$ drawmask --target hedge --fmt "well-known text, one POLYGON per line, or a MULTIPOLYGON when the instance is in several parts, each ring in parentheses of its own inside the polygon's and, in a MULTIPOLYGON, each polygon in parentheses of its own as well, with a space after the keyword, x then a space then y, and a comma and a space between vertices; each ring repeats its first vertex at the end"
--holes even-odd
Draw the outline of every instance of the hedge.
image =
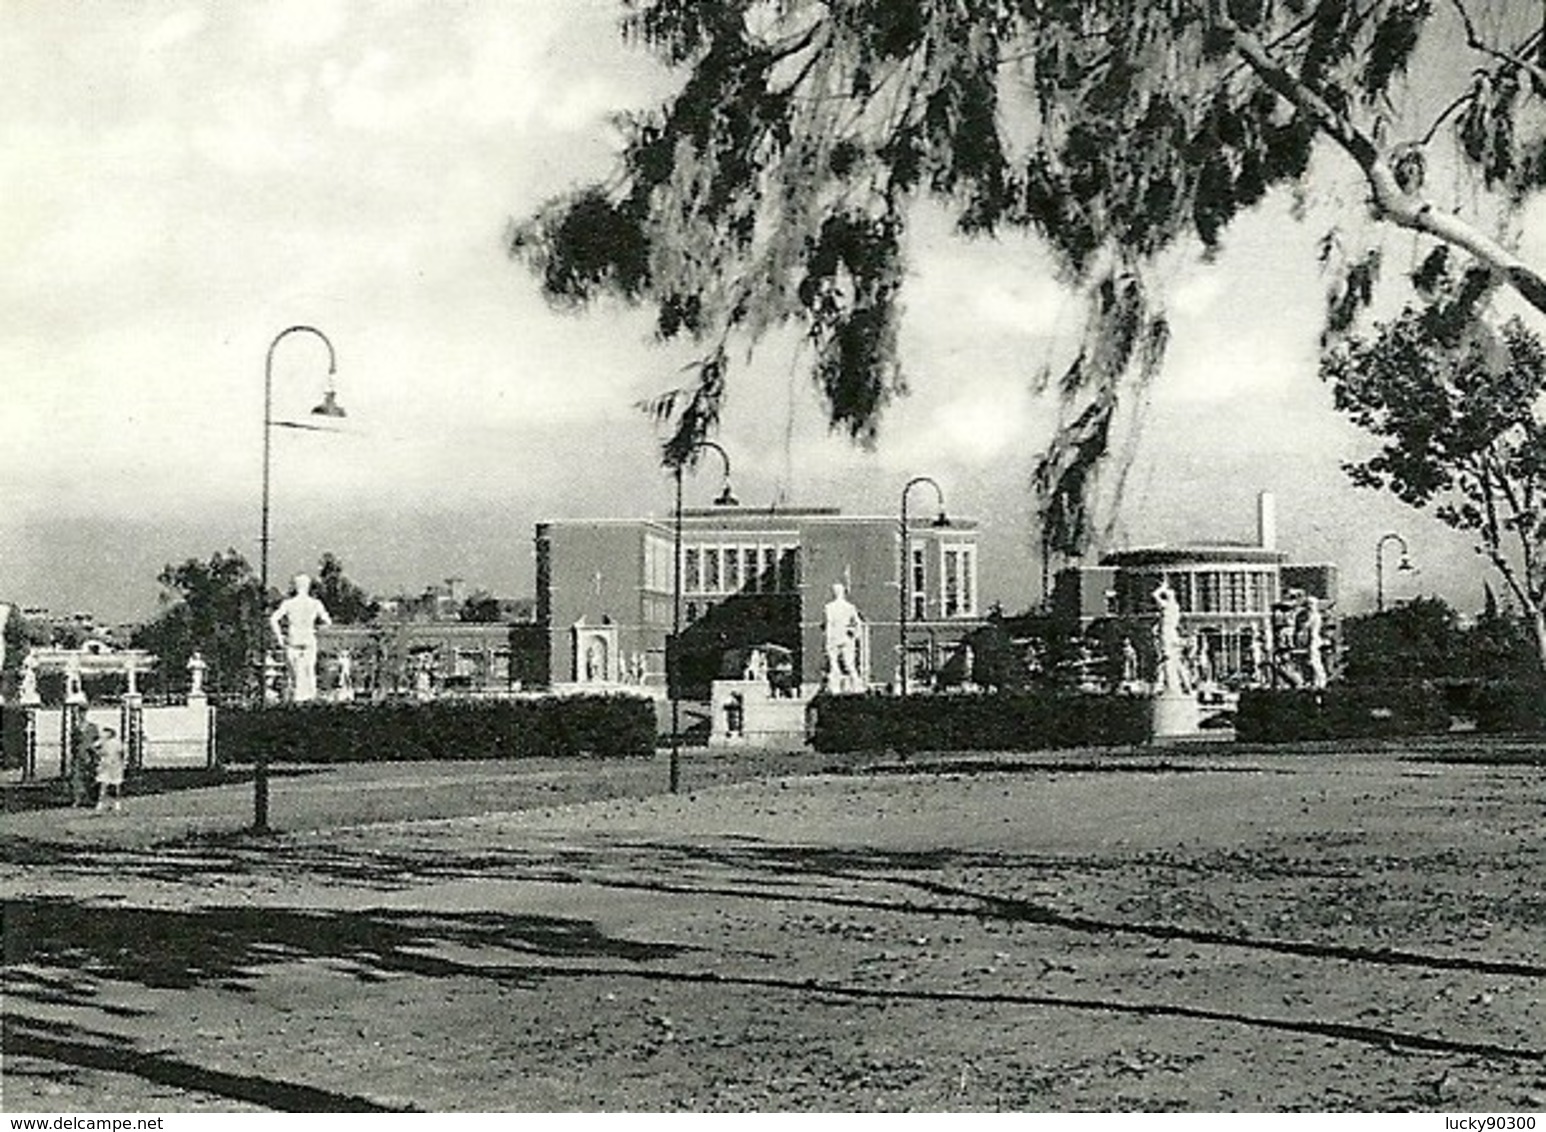
POLYGON ((1477 731, 1483 733, 1546 732, 1546 687, 1538 683, 1480 682, 1468 687, 1464 710, 1456 712, 1474 719, 1477 731))
POLYGON ((258 751, 266 749, 270 762, 336 762, 608 756, 649 756, 654 752, 655 720, 652 701, 634 696, 586 696, 511 700, 440 701, 425 703, 384 703, 278 705, 265 708, 223 708, 217 712, 216 748, 222 763, 254 761, 258 751))
POLYGON ((1069 747, 1135 745, 1148 740, 1150 705, 1146 697, 1094 696, 1028 691, 1010 691, 977 695, 921 695, 901 697, 887 695, 819 696, 814 702, 813 747, 829 753, 855 751, 990 750, 1021 751, 1069 747))
POLYGON ((1382 686, 1335 686, 1324 689, 1248 689, 1241 691, 1236 718, 1236 740, 1267 743, 1340 738, 1371 738, 1444 733, 1450 729, 1450 715, 1442 689, 1427 683, 1415 682, 1382 686))

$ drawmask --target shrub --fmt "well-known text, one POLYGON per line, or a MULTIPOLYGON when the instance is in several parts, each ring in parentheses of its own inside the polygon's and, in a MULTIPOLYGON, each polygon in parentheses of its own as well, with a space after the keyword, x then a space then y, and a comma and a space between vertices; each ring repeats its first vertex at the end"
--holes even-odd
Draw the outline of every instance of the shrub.
POLYGON ((222 708, 217 714, 217 750, 223 763, 252 761, 265 747, 270 761, 331 762, 609 756, 646 756, 653 753, 655 732, 653 703, 633 696, 587 696, 520 700, 281 705, 265 708, 222 708))
POLYGON ((1367 738, 1442 733, 1449 729, 1450 717, 1443 691, 1431 684, 1414 682, 1381 686, 1336 686, 1324 689, 1248 689, 1241 692, 1236 719, 1236 738, 1241 741, 1274 742, 1346 738, 1367 738))
POLYGON ((1546 732, 1546 687, 1539 683, 1485 682, 1471 686, 1467 714, 1475 720, 1477 731, 1487 733, 1528 732, 1546 732))
POLYGON ((819 696, 814 703, 815 726, 812 741, 817 750, 828 753, 873 750, 908 752, 927 750, 1031 750, 1085 746, 1117 746, 1145 742, 1149 725, 1149 701, 1141 697, 1091 696, 1019 691, 976 695, 923 695, 900 697, 877 694, 854 696, 819 696))
POLYGON ((5 769, 14 769, 22 767, 25 761, 26 714, 22 708, 0 705, 0 765, 5 769))

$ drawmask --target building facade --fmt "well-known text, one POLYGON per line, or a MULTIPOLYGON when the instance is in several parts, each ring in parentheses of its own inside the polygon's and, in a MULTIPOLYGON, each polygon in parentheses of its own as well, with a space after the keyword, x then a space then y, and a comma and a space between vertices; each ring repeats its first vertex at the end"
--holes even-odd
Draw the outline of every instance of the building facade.
MULTIPOLYGON (((546 635, 548 681, 553 685, 634 683, 664 689, 666 682, 666 648, 672 632, 676 568, 682 580, 681 678, 688 694, 705 693, 712 679, 731 676, 749 649, 771 647, 776 656, 787 658, 792 680, 811 692, 824 678, 823 609, 839 583, 860 613, 859 667, 864 684, 881 688, 897 681, 904 563, 898 519, 843 515, 834 508, 766 509, 720 506, 683 511, 680 563, 674 563, 672 521, 650 519, 549 521, 536 526, 537 618, 546 635)), ((980 625, 976 523, 960 522, 945 527, 910 523, 906 560, 909 673, 923 679, 943 666, 964 636, 980 625)))
POLYGON ((1292 564, 1277 546, 1273 497, 1263 494, 1258 503, 1258 541, 1254 544, 1206 543, 1126 549, 1104 555, 1097 567, 1075 567, 1059 572, 1052 598, 1052 619, 1060 632, 1097 638, 1113 672, 1120 671, 1120 652, 1129 641, 1150 671, 1154 662, 1153 628, 1157 614, 1154 594, 1163 581, 1170 583, 1181 611, 1181 627, 1196 672, 1209 681, 1231 686, 1276 682, 1280 674, 1297 672, 1293 655, 1307 644, 1297 638, 1305 598, 1313 597, 1329 609, 1337 600, 1337 569, 1329 564, 1292 564))

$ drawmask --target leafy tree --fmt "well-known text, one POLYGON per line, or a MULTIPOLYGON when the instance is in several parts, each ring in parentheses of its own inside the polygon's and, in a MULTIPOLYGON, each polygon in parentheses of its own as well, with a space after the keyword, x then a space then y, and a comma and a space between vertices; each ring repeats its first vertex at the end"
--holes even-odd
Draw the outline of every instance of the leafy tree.
POLYGON ((1342 623, 1344 679, 1353 684, 1383 683, 1466 676, 1467 641, 1456 611, 1439 597, 1421 597, 1380 612, 1348 618, 1342 623))
POLYGON ((1546 392, 1546 346, 1516 318, 1495 332, 1476 316, 1476 306, 1487 283, 1474 272, 1456 274, 1441 267, 1422 283, 1429 305, 1409 308, 1365 337, 1353 337, 1324 357, 1321 374, 1333 384, 1336 405, 1383 443, 1379 453, 1365 461, 1344 466, 1356 484, 1390 491, 1413 508, 1430 507, 1446 525, 1473 534, 1532 624, 1542 665, 1546 666, 1546 446, 1546 428, 1534 413, 1546 392))
MULTIPOLYGON (((1076 358, 1060 377, 1062 423, 1035 476, 1052 547, 1071 552, 1087 538, 1087 502, 1113 434, 1121 390, 1156 373, 1170 335, 1155 267, 1181 254, 1216 251, 1230 222, 1280 186, 1307 193, 1317 146, 1337 152, 1362 179, 1374 218, 1452 248, 1546 312, 1546 279, 1490 233, 1546 182, 1546 43, 1537 6, 1498 0, 626 0, 622 33, 686 75, 680 88, 661 108, 622 119, 624 142, 616 175, 555 200, 511 235, 511 252, 532 266, 551 300, 576 307, 605 294, 652 307, 661 339, 689 339, 702 350, 688 382, 649 404, 670 432, 663 454, 669 467, 692 459, 695 442, 716 427, 727 386, 732 338, 754 343, 777 326, 803 331, 832 426, 871 443, 884 405, 906 389, 896 349, 909 226, 919 199, 942 203, 965 235, 1031 231, 1051 250, 1063 279, 1088 296, 1087 330, 1076 358), (1429 167, 1462 171, 1476 184, 1471 203, 1455 210, 1435 202, 1426 185, 1429 167)), ((1339 277, 1328 301, 1327 330, 1334 337, 1348 330, 1377 287, 1380 260, 1373 228, 1358 245, 1346 232, 1327 237, 1322 252, 1339 277)))
POLYGON ((255 664, 265 641, 265 604, 259 582, 247 560, 234 549, 214 553, 207 562, 192 557, 179 565, 167 565, 158 576, 164 608, 158 616, 135 631, 131 644, 154 652, 161 659, 163 679, 177 680, 193 651, 200 651, 208 666, 207 678, 210 688, 223 691, 253 691, 256 686, 255 664))
POLYGON ((462 604, 458 612, 459 621, 469 623, 498 623, 501 619, 501 607, 498 599, 486 591, 480 589, 468 596, 462 604))
POLYGON ((334 622, 340 624, 363 624, 374 620, 381 604, 345 576, 342 562, 330 551, 322 555, 312 594, 323 602, 334 622))

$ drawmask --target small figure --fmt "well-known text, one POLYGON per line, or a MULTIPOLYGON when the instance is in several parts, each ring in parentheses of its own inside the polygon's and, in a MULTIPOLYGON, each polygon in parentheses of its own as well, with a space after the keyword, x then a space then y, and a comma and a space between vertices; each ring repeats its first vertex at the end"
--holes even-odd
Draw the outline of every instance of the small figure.
POLYGON ((352 681, 352 656, 349 650, 343 648, 337 656, 337 684, 335 692, 335 699, 339 702, 352 702, 355 697, 355 690, 352 681))
POLYGON ((426 657, 421 657, 415 666, 414 679, 414 691, 417 699, 426 701, 432 698, 433 694, 432 690, 431 671, 432 662, 426 657))
POLYGON ((1130 637, 1124 637, 1122 644, 1122 683, 1124 687, 1132 687, 1139 681, 1139 659, 1137 651, 1130 637))
POLYGON ((83 704, 88 701, 83 689, 79 652, 72 652, 66 664, 65 673, 65 702, 69 704, 83 704))
POLYGON ((1196 683, 1199 687, 1213 684, 1213 662, 1208 640, 1203 634, 1199 633, 1195 636, 1194 651, 1196 678, 1196 683))
POLYGON ((290 679, 289 689, 291 702, 308 702, 316 699, 317 625, 331 625, 331 618, 322 602, 310 595, 311 578, 302 572, 293 578, 294 593, 280 604, 270 618, 273 633, 285 647, 290 679))
POLYGON ((862 623, 856 608, 846 597, 846 588, 841 582, 832 585, 833 598, 824 606, 824 642, 827 664, 827 690, 836 693, 861 691, 858 667, 858 646, 862 623))
POLYGON ((761 681, 767 678, 768 667, 766 658, 762 649, 751 649, 742 676, 743 681, 761 681))
POLYGON ((88 807, 91 803, 91 784, 96 780, 97 760, 99 749, 99 732, 95 724, 86 719, 72 736, 69 769, 72 807, 88 807))
POLYGON ((191 655, 186 665, 187 670, 190 675, 190 685, 188 695, 190 699, 204 698, 205 694, 203 682, 207 665, 199 651, 195 650, 191 655))
POLYGON ((121 796, 126 766, 124 747, 114 728, 106 727, 102 731, 96 746, 96 760, 95 777, 98 789, 97 812, 105 812, 108 808, 108 800, 111 795, 111 808, 115 813, 121 809, 121 796))
POLYGON ((35 656, 29 652, 23 659, 20 666, 21 680, 19 691, 19 703, 25 706, 33 706, 42 703, 37 684, 37 671, 38 665, 35 656))
POLYGON ((1249 645, 1250 671, 1252 682, 1259 687, 1268 684, 1268 671, 1265 651, 1260 632, 1252 632, 1249 645))

